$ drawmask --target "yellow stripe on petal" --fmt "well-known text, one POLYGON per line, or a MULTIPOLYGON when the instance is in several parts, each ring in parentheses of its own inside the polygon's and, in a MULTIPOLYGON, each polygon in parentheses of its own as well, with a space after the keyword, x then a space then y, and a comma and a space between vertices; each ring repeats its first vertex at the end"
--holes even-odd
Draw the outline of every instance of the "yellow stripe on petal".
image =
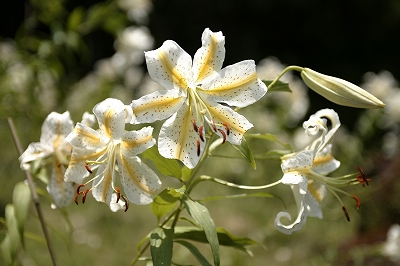
POLYGON ((220 82, 221 84, 218 85, 218 86, 206 91, 208 94, 219 93, 231 90, 240 89, 240 88, 255 82, 258 78, 257 74, 255 72, 251 73, 243 78, 243 76, 239 78, 240 77, 230 79, 226 79, 220 82))
POLYGON ((125 157, 121 155, 120 158, 124 168, 124 170, 128 175, 130 180, 138 187, 143 191, 149 194, 153 194, 153 191, 145 184, 139 181, 139 179, 136 174, 135 171, 133 171, 132 167, 125 157))
POLYGON ((104 175, 101 186, 101 197, 103 202, 107 202, 107 197, 109 196, 109 192, 112 185, 112 173, 113 169, 107 168, 107 169, 104 175))
POLYGON ((189 86, 186 80, 173 65, 169 58, 164 51, 159 49, 158 52, 158 58, 160 62, 169 75, 172 80, 172 82, 178 86, 180 88, 186 90, 190 87, 189 86))
POLYGON ((125 139, 122 143, 124 149, 128 150, 136 148, 139 146, 152 140, 152 135, 147 135, 142 138, 138 139, 131 139, 129 140, 125 139))

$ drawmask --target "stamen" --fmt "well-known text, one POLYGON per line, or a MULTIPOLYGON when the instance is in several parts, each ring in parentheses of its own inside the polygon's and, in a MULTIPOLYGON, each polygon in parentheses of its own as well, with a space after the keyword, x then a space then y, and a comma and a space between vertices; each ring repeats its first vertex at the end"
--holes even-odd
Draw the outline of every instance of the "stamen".
POLYGON ((200 138, 202 142, 204 142, 203 131, 204 126, 200 126, 199 129, 198 133, 200 138))
POLYGON ((224 125, 226 129, 226 133, 229 137, 230 131, 229 127, 227 123, 228 122, 224 122, 223 125, 224 125))
POLYGON ((200 142, 197 138, 196 142, 197 148, 197 156, 200 156, 200 142))
POLYGON ((125 211, 123 212, 126 212, 128 210, 129 206, 129 204, 125 196, 123 195, 121 195, 121 197, 125 203, 125 211))
POLYGON ((369 183, 368 182, 372 180, 367 178, 366 177, 364 171, 358 166, 356 167, 357 169, 360 173, 359 177, 358 175, 357 177, 358 181, 363 185, 364 188, 364 181, 367 185, 368 187, 369 183))
POLYGON ((80 192, 80 188, 85 186, 85 184, 81 184, 77 187, 76 192, 78 195, 82 193, 84 192, 80 192))
POLYGON ((85 167, 87 171, 91 174, 92 174, 92 170, 91 169, 87 163, 85 163, 85 167))
POLYGON ((346 208, 344 207, 346 206, 342 206, 342 210, 343 210, 348 221, 349 223, 350 221, 350 217, 348 213, 346 208))
MULTIPOLYGON (((76 204, 77 205, 78 205, 78 201, 79 193, 76 193, 75 198, 74 196, 74 201, 76 204)), ((82 193, 82 192, 81 191, 81 193, 82 193)))
POLYGON ((89 188, 87 189, 83 192, 82 203, 84 204, 86 199, 87 193, 92 189, 89 188))
POLYGON ((196 133, 197 131, 198 133, 198 128, 195 120, 193 119, 192 121, 193 127, 196 133))
POLYGON ((211 119, 211 125, 215 133, 216 131, 217 133, 217 129, 216 126, 213 119, 212 121, 211 119))
POLYGON ((121 194, 120 193, 120 189, 117 187, 115 187, 115 192, 116 190, 117 196, 116 203, 118 203, 120 199, 121 194))
POLYGON ((356 201, 357 205, 357 209, 361 209, 360 208, 361 203, 357 196, 353 195, 351 197, 356 201))
POLYGON ((222 144, 224 144, 226 140, 226 134, 223 130, 219 129, 217 130, 222 134, 223 140, 222 144))

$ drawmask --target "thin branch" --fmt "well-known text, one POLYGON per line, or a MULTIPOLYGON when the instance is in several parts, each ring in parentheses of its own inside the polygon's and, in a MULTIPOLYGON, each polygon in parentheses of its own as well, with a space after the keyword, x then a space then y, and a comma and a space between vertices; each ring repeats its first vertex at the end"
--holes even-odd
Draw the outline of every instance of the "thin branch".
MULTIPOLYGON (((26 177, 32 194, 32 199, 35 206, 42 229, 47 243, 47 245, 53 265, 56 266, 57 264, 55 258, 54 252, 51 244, 50 239, 44 219, 39 203, 39 199, 34 186, 31 174, 30 174, 29 170, 25 170, 26 177)), ((21 155, 23 151, 21 146, 20 141, 15 128, 12 118, 8 118, 8 122, 14 142, 16 146, 19 155, 21 155)))

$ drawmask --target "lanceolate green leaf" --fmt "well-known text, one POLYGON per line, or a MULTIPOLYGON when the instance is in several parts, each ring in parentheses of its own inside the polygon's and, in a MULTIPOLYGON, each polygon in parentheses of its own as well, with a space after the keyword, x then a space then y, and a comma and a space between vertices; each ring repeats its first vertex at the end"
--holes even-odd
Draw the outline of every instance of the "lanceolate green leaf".
MULTIPOLYGON (((243 237, 234 236, 224 229, 222 228, 216 228, 218 238, 220 245, 231 247, 245 252, 252 256, 252 252, 248 248, 249 246, 254 245, 261 245, 261 244, 249 238, 243 237)), ((195 227, 175 227, 175 232, 174 239, 185 239, 189 240, 203 243, 207 243, 207 239, 204 232, 195 227)))
POLYGON ((217 266, 220 265, 219 243, 215 225, 213 221, 207 208, 201 204, 197 202, 193 201, 187 198, 184 202, 185 206, 189 213, 192 217, 203 229, 207 240, 211 247, 212 252, 214 260, 214 264, 217 266))
POLYGON ((166 189, 156 196, 151 204, 151 209, 158 219, 158 220, 162 217, 167 214, 175 208, 179 199, 179 197, 175 197, 170 193, 170 189, 166 187, 166 189))
POLYGON ((180 244, 187 248, 194 256, 200 263, 203 266, 211 266, 211 265, 207 260, 200 252, 195 246, 190 243, 186 241, 180 240, 176 240, 175 242, 180 244))
POLYGON ((5 214, 7 227, 8 231, 7 235, 9 243, 7 244, 8 246, 8 252, 9 256, 13 262, 15 259, 17 254, 17 250, 19 246, 20 240, 18 229, 17 221, 15 217, 15 209, 13 205, 11 204, 7 204, 5 208, 5 214))
POLYGON ((255 170, 256 168, 256 163, 253 155, 249 147, 245 138, 243 136, 241 143, 241 145, 231 145, 235 148, 245 157, 255 170))
POLYGON ((15 185, 13 193, 13 202, 15 213, 15 217, 20 238, 22 245, 24 245, 23 237, 24 233, 24 227, 26 219, 28 215, 28 211, 31 201, 31 193, 29 188, 28 185, 23 182, 20 182, 15 185))
POLYGON ((152 260, 154 266, 167 266, 171 265, 172 253, 173 241, 172 243, 173 235, 173 229, 167 229, 158 227, 151 232, 150 239, 150 243, 151 247, 150 248, 152 260))
POLYGON ((179 179, 182 175, 181 170, 181 168, 177 160, 169 159, 167 159, 161 156, 155 146, 153 146, 153 147, 149 149, 142 153, 144 157, 151 160, 162 174, 167 176, 171 176, 179 179))
POLYGON ((289 84, 278 80, 272 87, 268 86, 274 81, 272 80, 262 80, 262 83, 263 81, 266 86, 267 84, 268 89, 268 93, 273 92, 279 92, 277 91, 286 92, 292 92, 289 86, 289 84))

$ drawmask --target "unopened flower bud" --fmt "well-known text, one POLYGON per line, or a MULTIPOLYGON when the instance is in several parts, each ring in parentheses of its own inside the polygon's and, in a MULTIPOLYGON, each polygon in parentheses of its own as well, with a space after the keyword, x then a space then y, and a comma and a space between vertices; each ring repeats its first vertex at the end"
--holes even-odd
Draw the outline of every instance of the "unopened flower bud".
POLYGON ((305 67, 301 72, 301 76, 304 82, 313 90, 324 97, 333 102, 340 105, 359 108, 366 108, 370 109, 377 108, 382 108, 386 105, 374 96, 361 88, 347 81, 334 77, 325 75, 312 70, 305 67))

